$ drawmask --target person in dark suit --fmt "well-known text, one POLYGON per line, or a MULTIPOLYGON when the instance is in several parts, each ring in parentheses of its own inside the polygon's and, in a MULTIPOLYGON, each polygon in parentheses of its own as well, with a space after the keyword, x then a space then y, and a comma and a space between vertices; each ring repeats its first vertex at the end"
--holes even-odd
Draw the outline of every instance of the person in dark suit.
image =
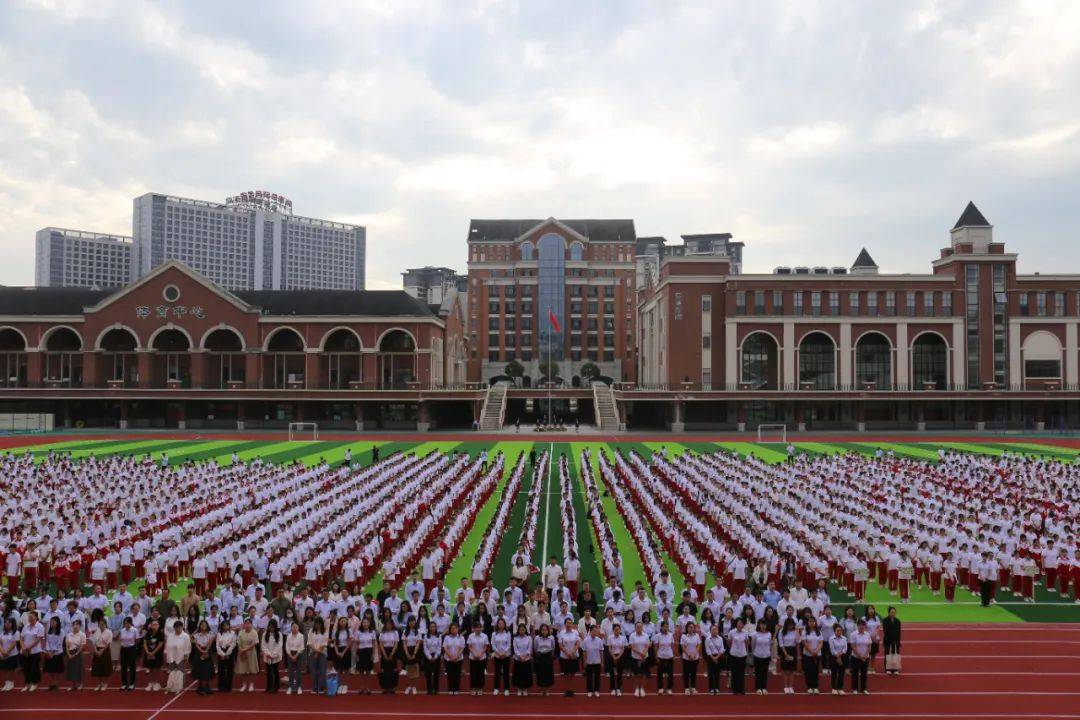
MULTIPOLYGON (((887 611, 887 615, 882 621, 883 645, 887 663, 889 654, 894 654, 899 655, 901 646, 901 622, 897 616, 897 612, 895 606, 890 606, 887 611)), ((889 670, 887 665, 886 672, 894 675, 899 674, 899 669, 889 670)))

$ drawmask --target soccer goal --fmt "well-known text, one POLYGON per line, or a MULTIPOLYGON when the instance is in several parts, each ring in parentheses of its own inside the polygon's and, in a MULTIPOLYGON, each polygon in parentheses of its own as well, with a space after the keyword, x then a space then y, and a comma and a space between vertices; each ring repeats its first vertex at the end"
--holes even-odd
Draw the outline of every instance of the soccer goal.
POLYGON ((786 424, 759 424, 757 429, 758 437, 758 442, 787 442, 786 424))
POLYGON ((318 440, 318 428, 317 423, 309 422, 290 422, 288 428, 288 435, 290 442, 297 439, 306 440, 318 440))

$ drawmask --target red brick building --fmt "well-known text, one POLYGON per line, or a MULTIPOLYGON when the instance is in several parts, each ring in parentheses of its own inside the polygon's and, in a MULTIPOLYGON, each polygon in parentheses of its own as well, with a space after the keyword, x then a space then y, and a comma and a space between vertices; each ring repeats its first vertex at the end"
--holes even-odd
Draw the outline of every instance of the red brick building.
POLYGON ((580 370, 585 363, 594 363, 602 375, 617 381, 634 381, 636 370, 633 342, 636 333, 634 303, 635 249, 636 237, 632 220, 472 220, 468 237, 468 316, 470 359, 467 373, 471 381, 484 382, 503 375, 508 362, 516 361, 524 365, 524 384, 533 386, 541 379, 547 359, 557 364, 557 375, 567 387, 581 385, 580 370), (550 315, 556 318, 557 328, 549 320, 550 315))
POLYGON ((978 209, 970 203, 950 232, 951 241, 925 274, 882 275, 865 249, 850 268, 778 268, 774 274, 740 274, 731 257, 715 254, 658 254, 639 281, 638 306, 639 388, 618 398, 632 404, 629 419, 682 426, 745 427, 768 421, 821 428, 894 427, 1074 426, 1078 423, 1080 275, 1018 275, 1016 254, 1008 253, 978 209), (674 403, 664 391, 681 394, 674 403))
POLYGON ((440 420, 467 426, 472 422, 474 393, 463 392, 466 357, 463 306, 456 292, 439 307, 429 306, 401 291, 226 291, 178 262, 170 262, 118 291, 71 288, 0 288, 0 413, 55 413, 58 425, 221 427, 279 427, 293 421, 312 421, 326 427, 425 427, 440 420))

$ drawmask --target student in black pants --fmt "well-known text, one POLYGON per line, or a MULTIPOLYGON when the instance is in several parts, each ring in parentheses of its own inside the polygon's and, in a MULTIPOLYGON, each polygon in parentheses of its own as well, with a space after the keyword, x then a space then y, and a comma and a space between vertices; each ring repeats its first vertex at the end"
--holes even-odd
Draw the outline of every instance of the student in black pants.
MULTIPOLYGON (((887 611, 887 616, 882 620, 883 650, 886 656, 886 664, 888 665, 889 655, 899 655, 901 643, 901 622, 898 618, 895 606, 890 606, 887 611)), ((886 672, 890 674, 899 674, 899 670, 886 668, 886 672)))
POLYGON ((438 634, 435 622, 428 622, 428 633, 425 638, 421 649, 422 655, 422 666, 424 674, 426 692, 430 695, 438 695, 440 668, 440 659, 442 651, 442 640, 438 634))
POLYGON ((720 676, 725 666, 725 646, 720 631, 719 624, 713 624, 710 629, 710 633, 704 643, 704 655, 707 672, 708 691, 712 696, 720 693, 720 676))
POLYGON ((757 625, 756 630, 750 636, 753 658, 755 682, 755 690, 757 694, 767 694, 768 673, 770 662, 775 653, 774 649, 775 641, 773 634, 769 631, 765 620, 760 620, 757 625))
POLYGON ((653 639, 654 648, 657 662, 657 695, 672 694, 673 680, 674 660, 676 649, 676 643, 675 636, 671 632, 667 621, 663 621, 658 632, 653 639))
POLYGON ((460 690, 462 666, 465 652, 465 640, 459 631, 459 626, 452 622, 448 629, 448 634, 442 638, 443 654, 443 660, 446 671, 448 692, 452 695, 457 695, 460 690))
POLYGON ((808 694, 818 694, 822 651, 825 642, 818 628, 816 619, 811 617, 808 621, 807 628, 802 638, 802 667, 808 694))
POLYGON ((736 622, 735 628, 729 633, 730 653, 729 668, 730 672, 732 693, 736 695, 745 695, 745 676, 747 656, 750 644, 750 635, 745 631, 743 621, 740 617, 736 622))
POLYGON ((844 694, 844 678, 848 644, 847 640, 844 636, 842 627, 838 624, 834 626, 834 635, 829 639, 831 682, 832 694, 844 694))
POLYGON ((849 640, 849 647, 850 651, 849 658, 851 673, 851 688, 853 694, 869 694, 867 688, 867 678, 870 659, 870 650, 872 643, 872 637, 867 628, 865 620, 858 620, 856 632, 852 634, 849 640))

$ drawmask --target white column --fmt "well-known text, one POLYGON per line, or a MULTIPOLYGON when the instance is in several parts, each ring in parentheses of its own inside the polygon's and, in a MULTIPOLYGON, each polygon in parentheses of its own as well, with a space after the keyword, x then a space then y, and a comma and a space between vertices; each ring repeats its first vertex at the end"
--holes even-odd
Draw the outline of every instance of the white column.
POLYGON ((797 382, 795 362, 795 338, 794 323, 789 321, 784 323, 783 330, 783 355, 781 388, 797 388, 797 382))
POLYGON ((954 385, 958 384, 966 387, 966 340, 964 332, 964 325, 963 320, 958 319, 953 321, 952 345, 953 353, 952 378, 954 385))
MULTIPOLYGON (((1008 367, 1009 387, 1015 389, 1022 388, 1023 381, 1022 350, 1020 336, 1020 322, 1009 322, 1008 333, 1009 356, 1008 367)), ((1075 327, 1071 324, 1066 327, 1075 327)))
POLYGON ((1066 337, 1065 350, 1066 356, 1064 365, 1065 371, 1065 380, 1066 386, 1071 386, 1078 382, 1078 342, 1078 324, 1071 322, 1066 324, 1066 337))
POLYGON ((737 387, 738 379, 737 354, 737 325, 736 321, 730 320, 725 320, 725 384, 730 387, 737 387))
POLYGON ((850 322, 842 322, 840 326, 839 361, 839 382, 841 386, 849 387, 853 385, 852 348, 852 326, 850 322))
POLYGON ((910 350, 908 340, 908 327, 907 323, 902 322, 897 324, 896 329, 896 362, 894 387, 901 389, 906 389, 910 387, 909 364, 910 350))

